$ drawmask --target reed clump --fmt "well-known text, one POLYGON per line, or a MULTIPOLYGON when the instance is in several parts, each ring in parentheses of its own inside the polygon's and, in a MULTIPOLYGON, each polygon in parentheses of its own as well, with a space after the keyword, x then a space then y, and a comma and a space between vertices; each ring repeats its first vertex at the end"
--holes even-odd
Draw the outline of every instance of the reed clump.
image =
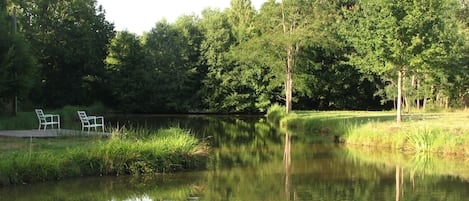
POLYGON ((266 115, 267 119, 271 122, 275 122, 276 123, 280 122, 280 120, 286 116, 286 110, 285 106, 282 106, 278 104, 274 104, 268 108, 266 115))
MULTIPOLYGON (((201 142, 188 131, 178 128, 171 128, 154 132, 150 132, 143 129, 115 129, 110 138, 102 139, 96 139, 90 138, 89 144, 80 147, 52 148, 45 146, 36 149, 13 151, 3 154, 0 163, 0 186, 51 180, 58 180, 64 178, 84 176, 123 175, 135 175, 184 171, 204 168, 208 157, 208 146, 201 142)), ((61 140, 73 140, 73 136, 65 139, 57 139, 54 143, 61 143, 61 140)))

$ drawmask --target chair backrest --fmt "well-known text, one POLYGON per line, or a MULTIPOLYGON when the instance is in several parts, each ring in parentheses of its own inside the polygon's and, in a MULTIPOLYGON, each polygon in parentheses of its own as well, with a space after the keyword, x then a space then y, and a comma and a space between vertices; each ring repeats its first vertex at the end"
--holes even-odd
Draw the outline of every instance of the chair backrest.
POLYGON ((42 109, 35 109, 35 111, 39 120, 40 123, 42 123, 46 122, 46 120, 44 116, 44 113, 42 109))
POLYGON ((85 111, 77 111, 79 117, 81 122, 83 123, 81 124, 89 124, 89 120, 88 119, 85 111))

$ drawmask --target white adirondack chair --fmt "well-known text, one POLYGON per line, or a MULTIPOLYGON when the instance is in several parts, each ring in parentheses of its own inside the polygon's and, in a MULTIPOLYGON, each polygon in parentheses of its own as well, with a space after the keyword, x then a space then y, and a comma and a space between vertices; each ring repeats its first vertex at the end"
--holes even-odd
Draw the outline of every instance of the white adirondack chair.
POLYGON ((91 128, 94 128, 96 132, 97 130, 97 128, 100 127, 102 128, 102 132, 104 133, 104 117, 102 116, 87 116, 86 112, 84 111, 77 111, 79 117, 82 125, 82 130, 83 132, 86 127, 89 134, 91 128))
POLYGON ((43 110, 41 109, 35 109, 35 111, 37 115, 39 123, 39 125, 38 129, 39 131, 42 127, 44 131, 47 127, 49 124, 53 129, 53 125, 57 125, 57 128, 60 129, 60 115, 56 114, 44 114, 43 110))

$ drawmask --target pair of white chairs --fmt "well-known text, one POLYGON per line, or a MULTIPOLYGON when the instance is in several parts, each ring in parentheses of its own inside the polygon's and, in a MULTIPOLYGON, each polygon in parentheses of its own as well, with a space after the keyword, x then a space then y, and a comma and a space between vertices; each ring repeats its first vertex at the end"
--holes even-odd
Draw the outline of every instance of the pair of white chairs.
MULTIPOLYGON (((102 116, 87 116, 86 112, 84 111, 77 111, 82 127, 82 131, 85 131, 85 127, 89 133, 92 127, 96 132, 100 126, 102 131, 104 134, 104 117, 102 116)), ((39 125, 38 130, 42 130, 40 129, 46 130, 49 125, 54 129, 54 125, 57 125, 57 129, 60 129, 60 115, 56 114, 44 114, 43 110, 41 109, 35 109, 39 122, 39 125)))

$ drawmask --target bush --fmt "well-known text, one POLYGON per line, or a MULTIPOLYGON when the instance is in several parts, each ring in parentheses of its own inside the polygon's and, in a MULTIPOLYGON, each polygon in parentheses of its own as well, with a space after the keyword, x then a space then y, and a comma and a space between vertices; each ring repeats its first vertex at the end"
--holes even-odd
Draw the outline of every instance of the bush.
POLYGON ((266 116, 268 120, 275 123, 279 123, 281 119, 285 117, 286 115, 286 110, 285 106, 282 106, 278 104, 273 104, 267 111, 267 112, 266 116))

